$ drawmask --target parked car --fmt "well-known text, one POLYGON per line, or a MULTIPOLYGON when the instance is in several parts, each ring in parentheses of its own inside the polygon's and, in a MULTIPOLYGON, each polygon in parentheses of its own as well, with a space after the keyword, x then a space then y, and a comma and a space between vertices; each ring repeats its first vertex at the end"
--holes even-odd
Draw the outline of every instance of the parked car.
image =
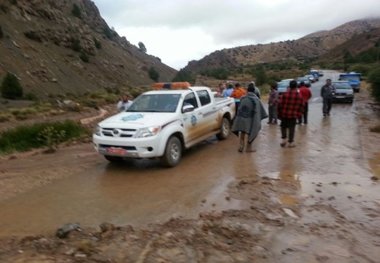
POLYGON ((309 73, 312 75, 313 75, 313 76, 315 80, 315 81, 319 81, 319 76, 318 72, 311 72, 313 73, 309 73))
POLYGON ((292 79, 285 79, 281 80, 281 81, 277 83, 277 85, 278 83, 277 90, 280 95, 285 92, 287 91, 287 89, 289 86, 290 81, 294 80, 292 79))
POLYGON ((297 81, 297 85, 298 85, 302 82, 304 82, 305 85, 311 85, 311 82, 308 77, 299 77, 295 80, 297 81))
POLYGON ((359 92, 360 90, 361 81, 362 77, 361 78, 361 73, 351 72, 349 73, 343 73, 339 75, 339 80, 346 81, 348 81, 351 86, 354 90, 355 92, 359 92))
POLYGON ((305 77, 309 79, 311 83, 314 83, 316 80, 313 74, 308 74, 303 77, 305 77))
POLYGON ((354 91, 349 82, 347 81, 333 81, 332 84, 334 86, 333 101, 334 102, 346 102, 353 103, 354 97, 354 91))

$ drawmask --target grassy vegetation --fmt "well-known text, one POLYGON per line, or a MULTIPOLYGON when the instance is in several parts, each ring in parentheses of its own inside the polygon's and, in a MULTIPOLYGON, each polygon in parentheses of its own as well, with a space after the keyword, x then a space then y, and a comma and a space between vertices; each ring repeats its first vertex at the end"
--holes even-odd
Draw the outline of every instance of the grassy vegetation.
POLYGON ((26 151, 35 148, 47 147, 51 149, 55 148, 60 143, 73 139, 82 137, 83 135, 87 134, 87 130, 82 126, 76 122, 67 120, 63 122, 45 123, 41 123, 30 125, 20 126, 16 128, 0 133, 0 154, 8 154, 17 151, 26 151))

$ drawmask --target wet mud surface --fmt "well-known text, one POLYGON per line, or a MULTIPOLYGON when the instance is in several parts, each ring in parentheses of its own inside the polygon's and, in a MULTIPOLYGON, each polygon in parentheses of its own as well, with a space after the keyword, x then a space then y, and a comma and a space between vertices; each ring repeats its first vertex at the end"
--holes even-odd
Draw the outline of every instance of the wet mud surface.
POLYGON ((280 148, 280 126, 263 124, 263 128, 255 144, 257 151, 253 153, 238 153, 238 139, 233 135, 225 141, 209 140, 187 151, 179 166, 172 169, 162 169, 157 161, 129 161, 119 165, 109 164, 94 151, 90 143, 82 143, 61 148, 56 154, 26 153, 0 159, 0 262, 380 262, 380 189, 379 182, 380 152, 380 136, 368 130, 379 121, 378 112, 368 102, 366 90, 357 95, 354 104, 334 104, 331 117, 322 118, 320 99, 316 95, 310 105, 309 124, 296 127, 296 148, 280 148), (56 230, 67 223, 79 223, 81 228, 72 231, 64 238, 55 237, 56 230))

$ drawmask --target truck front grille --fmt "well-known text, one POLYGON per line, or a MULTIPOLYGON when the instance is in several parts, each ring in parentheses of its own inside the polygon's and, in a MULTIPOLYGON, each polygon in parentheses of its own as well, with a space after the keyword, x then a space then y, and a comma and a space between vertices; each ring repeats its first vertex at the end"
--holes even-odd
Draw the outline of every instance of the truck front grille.
POLYGON ((122 137, 126 138, 133 137, 136 132, 136 130, 134 129, 128 129, 110 128, 103 128, 102 130, 102 134, 103 136, 112 137, 122 137))

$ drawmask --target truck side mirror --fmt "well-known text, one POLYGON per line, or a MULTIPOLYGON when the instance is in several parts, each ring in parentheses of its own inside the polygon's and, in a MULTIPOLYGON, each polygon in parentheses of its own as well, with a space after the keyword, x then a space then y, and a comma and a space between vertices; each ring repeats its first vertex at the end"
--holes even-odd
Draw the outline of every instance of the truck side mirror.
POLYGON ((190 112, 194 111, 195 108, 194 107, 192 104, 185 104, 184 106, 183 104, 182 111, 184 113, 190 112))

